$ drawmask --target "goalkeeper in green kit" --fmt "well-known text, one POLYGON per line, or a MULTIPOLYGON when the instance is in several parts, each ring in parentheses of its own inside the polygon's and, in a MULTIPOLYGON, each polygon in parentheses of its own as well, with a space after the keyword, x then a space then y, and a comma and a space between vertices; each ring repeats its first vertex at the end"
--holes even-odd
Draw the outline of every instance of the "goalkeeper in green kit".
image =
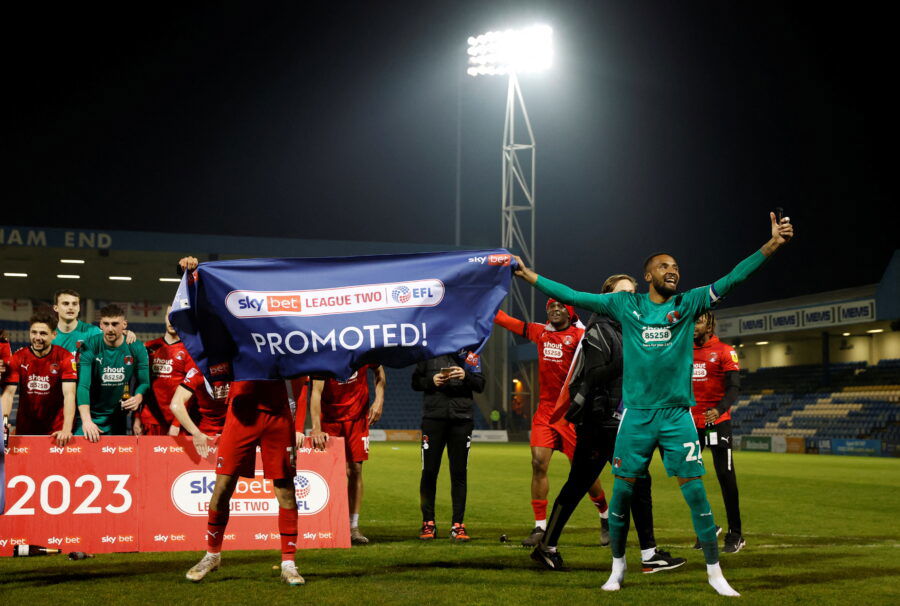
POLYGON ((710 285, 678 293, 679 267, 671 254, 659 253, 650 256, 644 264, 644 278, 649 284, 649 293, 643 294, 625 292, 601 294, 580 292, 536 274, 517 257, 518 267, 514 273, 558 301, 609 316, 622 324, 624 362, 623 381, 623 413, 613 455, 614 490, 609 509, 610 535, 613 559, 611 575, 601 589, 619 591, 624 578, 628 514, 635 478, 644 477, 656 446, 662 447, 664 465, 669 476, 676 476, 683 495, 690 508, 694 527, 706 559, 709 584, 721 595, 739 596, 725 579, 720 567, 715 524, 701 477, 704 473, 700 446, 689 408, 694 405, 692 390, 693 331, 696 318, 762 266, 772 254, 792 238, 793 228, 788 217, 782 219, 770 212, 771 239, 759 250, 738 264, 729 274, 710 285))
POLYGON ((112 435, 126 435, 128 413, 138 410, 143 400, 143 394, 150 388, 148 355, 143 343, 137 341, 131 344, 126 342, 125 335, 127 324, 124 311, 118 305, 110 304, 100 309, 100 328, 102 333, 88 338, 80 351, 77 394, 78 415, 76 419, 74 435, 83 435, 93 442, 98 441, 101 434, 112 435), (131 391, 132 377, 135 381, 131 391))

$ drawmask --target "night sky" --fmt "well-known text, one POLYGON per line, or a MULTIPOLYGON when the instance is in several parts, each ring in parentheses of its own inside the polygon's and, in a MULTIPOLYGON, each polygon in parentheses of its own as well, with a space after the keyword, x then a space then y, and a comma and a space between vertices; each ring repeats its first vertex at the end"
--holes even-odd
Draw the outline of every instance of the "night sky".
POLYGON ((768 210, 783 205, 799 233, 794 243, 731 298, 734 305, 878 282, 899 239, 886 213, 897 205, 895 169, 896 95, 886 92, 896 75, 893 20, 862 2, 831 12, 824 4, 709 2, 336 2, 158 3, 24 8, 7 15, 7 142, 12 153, 3 224, 453 244, 458 103, 461 99, 463 244, 477 249, 499 246, 501 146, 506 80, 464 76, 466 37, 486 31, 543 22, 553 26, 557 53, 553 71, 520 79, 537 141, 537 271, 581 289, 596 290, 609 273, 639 273, 643 257, 660 249, 674 253, 682 268, 682 289, 717 279, 769 238, 768 210))

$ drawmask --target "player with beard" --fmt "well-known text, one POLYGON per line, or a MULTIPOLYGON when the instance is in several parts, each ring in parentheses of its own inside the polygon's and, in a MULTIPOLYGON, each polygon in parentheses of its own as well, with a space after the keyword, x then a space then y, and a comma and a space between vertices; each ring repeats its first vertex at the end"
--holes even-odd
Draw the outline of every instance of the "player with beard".
MULTIPOLYGON (((79 320, 81 298, 77 291, 70 289, 62 289, 55 292, 53 309, 58 318, 58 325, 53 344, 60 346, 69 351, 75 356, 77 363, 81 347, 90 337, 101 334, 103 331, 95 325, 79 320)), ((135 333, 126 329, 124 333, 126 343, 130 345, 136 341, 137 337, 135 333)))
MULTIPOLYGON (((294 484, 296 451, 294 428, 285 382, 280 380, 231 381, 228 391, 226 419, 223 431, 218 443, 216 479, 209 505, 207 532, 207 554, 185 574, 188 580, 198 582, 220 567, 222 545, 229 517, 230 501, 240 477, 254 478, 257 445, 260 449, 265 479, 271 479, 278 504, 278 526, 281 538, 281 580, 293 586, 303 585, 305 581, 298 571, 295 562, 297 543, 298 514, 294 484)), ((189 273, 189 280, 196 280, 197 258, 187 257, 180 260, 179 265, 189 273)), ((208 439, 201 433, 197 436, 193 431, 195 448, 202 457, 208 454, 208 439)))
POLYGON ((705 472, 696 431, 689 409, 694 404, 691 383, 693 330, 696 319, 762 266, 775 252, 793 238, 793 228, 788 218, 779 219, 770 212, 771 237, 759 250, 741 262, 726 276, 709 285, 677 294, 681 272, 674 258, 665 252, 651 255, 644 264, 644 279, 651 285, 647 294, 626 293, 594 294, 577 291, 538 275, 517 259, 516 274, 549 296, 566 303, 607 315, 623 324, 623 416, 616 441, 613 463, 614 489, 610 507, 610 534, 613 556, 612 573, 602 589, 613 592, 620 589, 626 570, 625 556, 626 520, 636 478, 645 476, 650 459, 658 446, 662 447, 664 465, 669 475, 676 476, 692 515, 693 524, 705 556, 709 583, 720 595, 739 596, 725 579, 720 566, 715 524, 701 477, 705 472))
POLYGON ((126 435, 127 414, 138 409, 143 400, 143 394, 150 388, 147 352, 142 342, 127 344, 125 336, 127 325, 124 309, 111 303, 100 310, 100 326, 102 334, 89 337, 81 346, 78 356, 78 379, 77 398, 79 417, 75 425, 75 435, 84 435, 91 441, 98 442, 100 434, 126 435), (133 393, 130 386, 134 378, 133 393))
MULTIPOLYGON (((563 418, 565 411, 558 409, 557 403, 573 358, 584 333, 584 328, 571 306, 549 299, 546 305, 547 324, 528 323, 510 316, 501 310, 496 315, 494 322, 510 331, 535 343, 538 350, 538 366, 540 389, 539 406, 532 419, 531 436, 530 440, 532 459, 531 503, 534 514, 534 527, 529 536, 522 541, 522 545, 534 547, 540 542, 546 532, 549 485, 547 474, 554 449, 562 451, 571 461, 575 451, 577 438, 574 426, 563 418)), ((601 545, 608 545, 608 504, 598 477, 589 490, 590 497, 599 513, 601 524, 601 545)))
MULTIPOLYGON (((700 315, 695 324, 694 335, 693 387, 696 404, 691 410, 696 425, 701 448, 708 446, 711 452, 726 511, 729 528, 724 541, 723 553, 736 553, 746 545, 742 533, 738 489, 732 454, 732 433, 730 409, 737 399, 740 389, 740 370, 736 350, 719 340, 715 333, 716 321, 712 311, 700 315)), ((694 549, 701 549, 698 539, 694 549)))
POLYGON ((73 355, 61 347, 52 344, 56 327, 56 319, 49 311, 44 313, 39 312, 31 317, 29 332, 30 346, 19 349, 11 358, 3 380, 2 407, 4 419, 11 413, 15 393, 20 390, 15 429, 17 435, 54 435, 58 446, 65 446, 71 438, 75 413, 77 372, 73 355))

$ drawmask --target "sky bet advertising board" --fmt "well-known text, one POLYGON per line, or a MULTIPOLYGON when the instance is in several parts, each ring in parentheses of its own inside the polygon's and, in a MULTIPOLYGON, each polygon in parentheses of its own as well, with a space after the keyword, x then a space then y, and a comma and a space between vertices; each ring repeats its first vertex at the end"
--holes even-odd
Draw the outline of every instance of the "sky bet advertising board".
POLYGON ((510 288, 512 257, 506 250, 499 250, 335 258, 291 259, 255 259, 202 263, 195 272, 185 275, 174 298, 171 319, 195 361, 205 373, 211 364, 231 362, 235 380, 275 379, 315 373, 329 373, 344 380, 363 364, 370 363, 400 368, 439 355, 468 350, 478 353, 490 335, 495 314, 510 288))
MULTIPOLYGON (((93 553, 204 550, 208 507, 215 481, 216 448, 214 444, 207 459, 199 459, 189 437, 105 436, 96 444, 78 436, 61 448, 49 437, 12 436, 6 452, 6 512, 0 516, 0 556, 11 555, 15 544, 35 544, 72 551, 93 553)), ((343 438, 330 439, 325 450, 317 451, 307 446, 298 449, 294 486, 298 509, 298 548, 350 548, 349 521, 343 438)), ((253 478, 240 478, 230 504, 230 518, 223 546, 227 549, 280 549, 277 521, 278 506, 271 481, 258 472, 253 478)), ((258 453, 256 469, 262 468, 258 453)))

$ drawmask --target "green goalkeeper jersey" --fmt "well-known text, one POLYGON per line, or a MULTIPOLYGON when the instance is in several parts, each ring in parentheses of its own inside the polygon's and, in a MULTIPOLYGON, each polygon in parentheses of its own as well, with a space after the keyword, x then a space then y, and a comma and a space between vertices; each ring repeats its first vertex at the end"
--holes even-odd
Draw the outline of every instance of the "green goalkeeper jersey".
POLYGON ((767 258, 762 252, 758 251, 740 263, 728 275, 712 284, 674 295, 664 303, 658 304, 650 300, 649 295, 625 292, 598 294, 577 291, 541 276, 534 286, 549 296, 562 302, 609 316, 622 323, 623 351, 623 405, 627 408, 648 408, 685 407, 694 405, 692 386, 693 356, 693 332, 696 317, 710 308, 736 285, 744 280, 761 266, 767 258))
MULTIPOLYGON (((144 344, 138 341, 131 344, 123 343, 117 347, 110 347, 104 340, 103 335, 99 334, 89 338, 83 345, 78 363, 78 370, 77 405, 90 405, 92 420, 105 435, 125 435, 127 412, 120 407, 125 384, 133 385, 132 395, 144 394, 150 388, 148 356, 144 344)), ((76 435, 83 435, 80 418, 76 416, 76 435)))
POLYGON ((75 329, 67 333, 57 330, 57 335, 51 344, 62 347, 77 357, 80 348, 90 337, 102 334, 102 332, 98 326, 78 320, 75 329))

